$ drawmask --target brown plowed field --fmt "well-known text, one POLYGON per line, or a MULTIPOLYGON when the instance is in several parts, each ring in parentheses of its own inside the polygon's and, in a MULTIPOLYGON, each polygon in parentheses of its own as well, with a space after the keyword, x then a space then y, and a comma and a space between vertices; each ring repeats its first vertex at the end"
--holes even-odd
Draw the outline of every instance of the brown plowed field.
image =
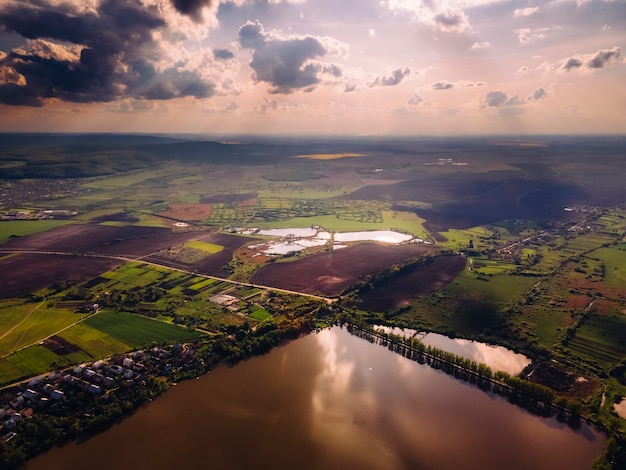
POLYGON ((455 279, 464 269, 466 265, 466 258, 459 255, 453 256, 441 256, 434 258, 428 263, 419 266, 394 278, 388 280, 381 285, 363 292, 359 293, 359 300, 354 305, 365 310, 382 312, 388 310, 398 309, 408 305, 414 301, 427 296, 442 289, 455 279))
POLYGON ((17 249, 112 255, 134 257, 144 256, 163 249, 181 244, 188 240, 202 237, 203 232, 194 231, 184 232, 174 232, 166 228, 130 226, 109 226, 89 224, 71 225, 13 240, 1 245, 2 249, 12 250, 17 249))
POLYGON ((67 280, 85 281, 122 264, 122 261, 114 259, 73 256, 34 254, 21 254, 0 260, 0 299, 22 297, 41 289, 46 288, 58 281, 67 280))
POLYGON ((172 219, 184 221, 200 221, 208 219, 211 215, 212 211, 212 204, 172 204, 168 211, 160 213, 159 215, 172 219))
POLYGON ((252 283, 312 294, 331 295, 336 295, 342 292, 345 288, 369 275, 427 252, 433 252, 438 248, 427 245, 407 245, 393 246, 374 243, 364 243, 338 250, 328 253, 322 253, 299 260, 286 263, 278 263, 267 265, 258 270, 251 278, 252 283))

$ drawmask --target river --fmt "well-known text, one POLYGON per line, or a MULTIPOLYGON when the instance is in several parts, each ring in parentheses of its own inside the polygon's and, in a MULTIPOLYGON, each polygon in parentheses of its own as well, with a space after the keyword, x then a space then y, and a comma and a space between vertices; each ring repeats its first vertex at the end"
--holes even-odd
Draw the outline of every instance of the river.
POLYGON ((553 419, 540 418, 510 404, 503 398, 489 394, 438 371, 411 361, 335 327, 297 340, 231 368, 221 367, 198 379, 179 384, 129 418, 90 440, 54 449, 28 463, 26 470, 107 469, 273 469, 378 469, 393 470, 446 469, 589 469, 593 460, 601 453, 605 437, 586 425, 575 431, 553 419))

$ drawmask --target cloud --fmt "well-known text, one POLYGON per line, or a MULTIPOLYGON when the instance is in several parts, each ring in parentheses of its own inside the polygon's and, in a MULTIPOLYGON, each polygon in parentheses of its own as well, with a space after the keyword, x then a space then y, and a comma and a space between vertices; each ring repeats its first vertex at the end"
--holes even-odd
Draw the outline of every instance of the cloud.
POLYGON ((584 64, 583 63, 580 59, 576 58, 569 58, 567 60, 563 66, 563 69, 570 71, 572 68, 576 68, 580 67, 584 64))
POLYGON ((599 49, 596 53, 577 55, 561 60, 560 70, 568 72, 574 69, 578 69, 582 73, 588 73, 594 70, 611 67, 617 63, 622 61, 621 54, 621 49, 618 47, 614 47, 610 49, 599 49))
POLYGON ((487 41, 482 41, 484 42, 476 42, 470 47, 473 49, 481 49, 488 48, 492 45, 487 41))
POLYGON ((556 31, 562 30, 562 27, 557 25, 553 25, 548 27, 532 28, 522 28, 515 31, 518 36, 518 39, 521 44, 526 44, 532 42, 541 40, 545 38, 547 34, 556 31))
POLYGON ((211 6, 213 0, 170 0, 173 7, 181 14, 188 16, 192 19, 197 22, 202 22, 202 17, 201 13, 204 8, 211 6))
POLYGON ((518 95, 509 98, 506 92, 498 91, 491 91, 486 94, 481 106, 494 107, 500 107, 519 106, 525 103, 525 99, 520 99, 518 95))
POLYGON ((415 94, 415 95, 411 97, 408 101, 408 104, 412 106, 425 105, 429 104, 419 95, 415 94))
POLYGON ((41 106, 53 99, 71 102, 106 102, 130 98, 139 99, 171 99, 189 96, 204 98, 214 95, 214 85, 200 76, 196 71, 185 69, 184 64, 160 64, 162 49, 154 37, 167 27, 160 8, 144 5, 140 0, 105 0, 89 3, 93 8, 50 0, 33 0, 26 2, 11 2, 0 5, 0 27, 26 38, 25 47, 13 49, 0 63, 0 76, 16 73, 23 77, 22 83, 8 82, 0 83, 0 102, 13 105, 41 106))
POLYGON ((213 54, 216 59, 223 60, 227 60, 232 59, 234 58, 234 54, 228 50, 224 49, 213 49, 213 54))
POLYGON ((514 16, 515 18, 531 16, 532 15, 539 11, 539 7, 526 7, 528 8, 519 9, 515 9, 514 12, 514 16))
POLYGON ((439 30, 447 32, 463 32, 471 29, 468 17, 460 8, 456 8, 454 9, 449 9, 439 13, 434 16, 434 21, 439 30))
POLYGON ((432 27, 438 31, 459 33, 468 32, 472 30, 469 19, 463 9, 455 4, 463 5, 469 2, 464 2, 429 0, 418 1, 414 0, 382 0, 381 5, 394 13, 401 13, 409 15, 412 21, 432 27))
POLYGON ((540 87, 536 90, 535 91, 532 96, 532 99, 536 101, 542 99, 546 97, 546 93, 545 89, 540 87))
POLYGON ((271 85, 269 92, 273 94, 288 94, 297 90, 312 91, 317 84, 321 82, 323 74, 338 78, 342 73, 341 67, 333 64, 325 64, 313 60, 325 56, 329 51, 329 47, 324 44, 324 39, 311 36, 287 35, 265 32, 262 24, 258 20, 254 22, 249 21, 239 29, 238 37, 240 45, 244 48, 252 50, 252 59, 249 65, 253 71, 253 77, 256 82, 264 82, 271 85))
POLYGON ((446 90, 454 88, 454 84, 449 82, 437 82, 432 85, 433 90, 446 90))
POLYGON ((620 60, 620 56, 621 52, 620 48, 615 47, 612 49, 608 49, 600 50, 592 57, 586 65, 590 68, 602 68, 606 65, 612 64, 620 60))
POLYGON ((403 69, 399 68, 394 70, 391 74, 391 76, 385 77, 378 77, 372 82, 368 84, 370 87, 379 86, 395 86, 401 83, 405 77, 410 76, 410 69, 407 67, 403 69))

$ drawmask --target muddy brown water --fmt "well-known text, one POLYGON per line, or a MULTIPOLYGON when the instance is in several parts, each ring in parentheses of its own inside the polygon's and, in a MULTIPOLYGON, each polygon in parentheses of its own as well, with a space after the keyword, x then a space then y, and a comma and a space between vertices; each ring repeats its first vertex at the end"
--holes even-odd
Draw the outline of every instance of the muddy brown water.
POLYGON ((26 470, 91 469, 325 469, 525 469, 589 469, 593 460, 601 453, 604 436, 586 425, 575 431, 555 420, 534 416, 499 397, 488 394, 426 366, 410 361, 379 346, 355 337, 337 327, 303 338, 231 368, 221 367, 198 379, 179 384, 126 420, 84 443, 54 449, 28 463, 26 470))

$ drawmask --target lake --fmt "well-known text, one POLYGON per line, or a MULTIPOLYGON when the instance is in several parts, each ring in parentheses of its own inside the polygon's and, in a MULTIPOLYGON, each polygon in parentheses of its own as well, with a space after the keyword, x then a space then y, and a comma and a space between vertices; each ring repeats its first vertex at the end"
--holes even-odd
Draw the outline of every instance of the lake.
POLYGON ((540 418, 512 405, 501 397, 485 393, 473 386, 351 335, 344 329, 335 327, 302 338, 231 368, 221 367, 200 378, 174 386, 161 397, 111 429, 81 444, 74 443, 40 456, 27 464, 27 470, 138 468, 165 469, 383 469, 387 470, 444 469, 589 469, 593 460, 601 453, 605 437, 586 425, 575 431, 553 419, 540 418))
POLYGON ((471 340, 459 338, 450 338, 444 335, 433 333, 420 332, 416 330, 410 329, 395 328, 382 326, 375 326, 376 329, 399 336, 410 337, 414 337, 420 340, 425 345, 440 349, 471 360, 475 362, 485 364, 491 368, 493 372, 499 371, 503 371, 511 375, 518 375, 527 366, 531 363, 530 359, 523 355, 510 350, 501 346, 497 346, 471 340))

